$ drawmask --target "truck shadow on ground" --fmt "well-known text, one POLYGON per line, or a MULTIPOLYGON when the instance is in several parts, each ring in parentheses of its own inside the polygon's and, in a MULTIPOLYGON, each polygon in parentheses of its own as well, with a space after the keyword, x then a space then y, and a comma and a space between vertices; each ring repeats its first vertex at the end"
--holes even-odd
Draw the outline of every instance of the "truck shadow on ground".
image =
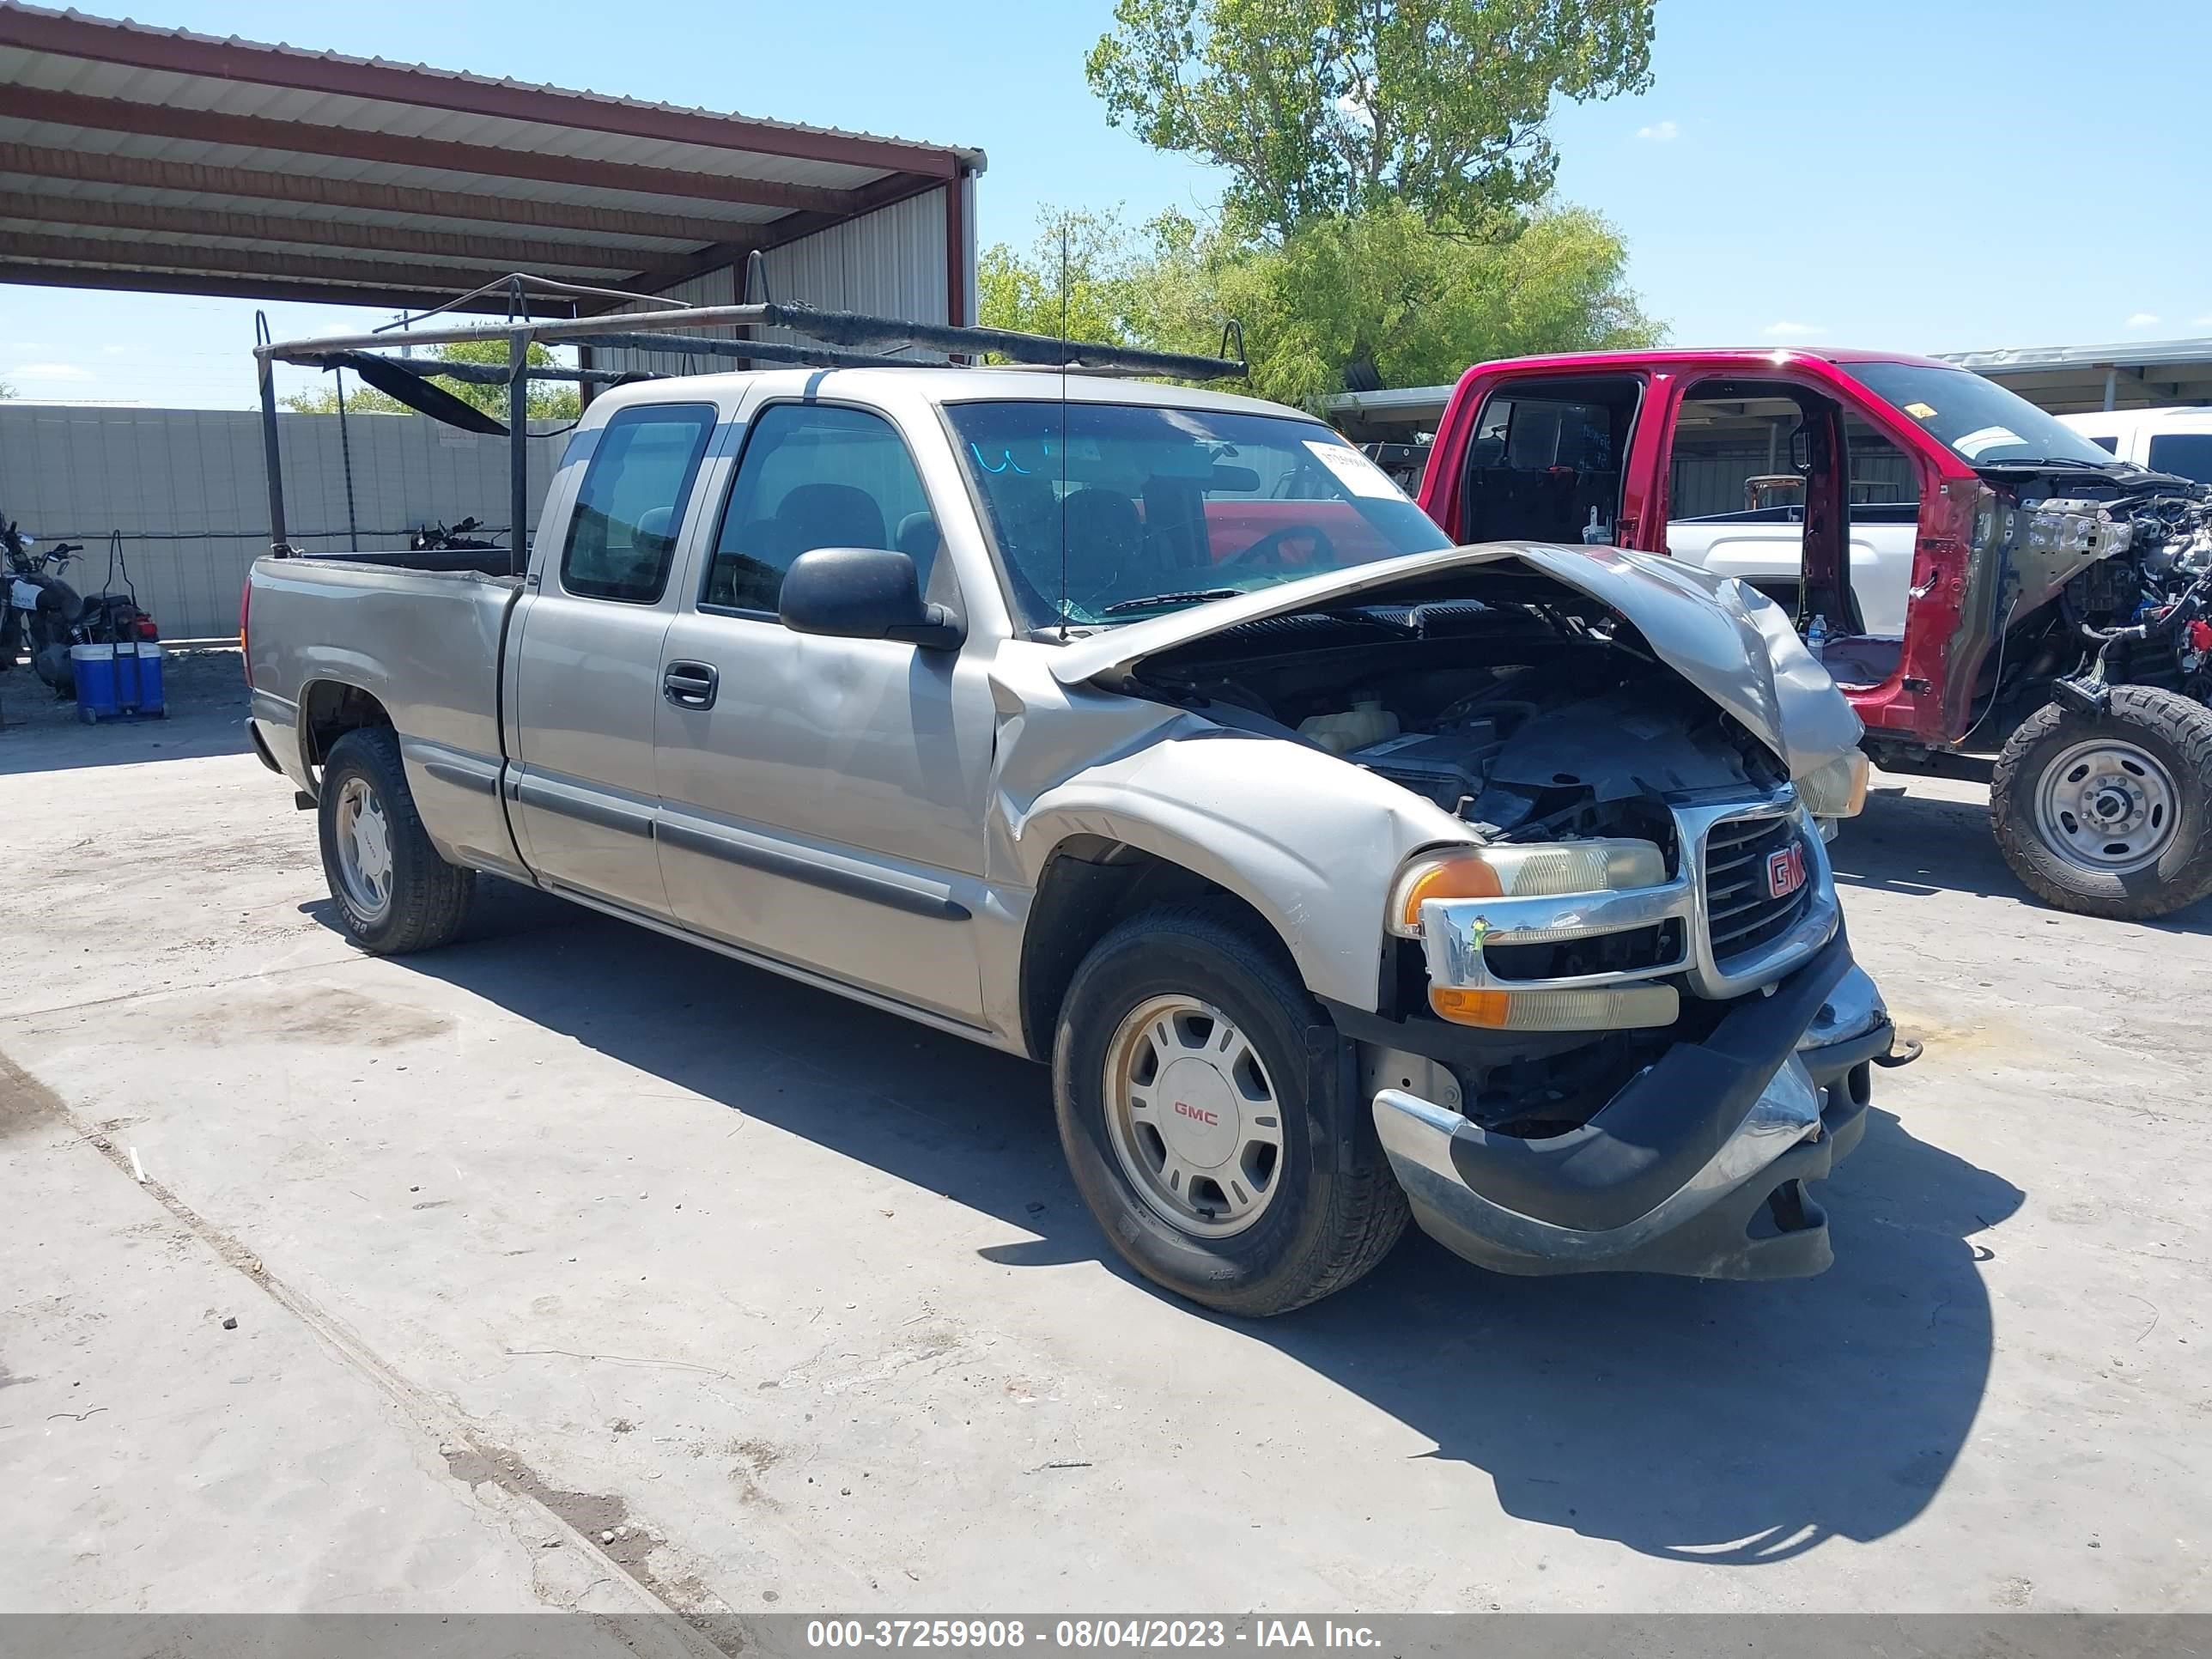
MULTIPOLYGON (((1983 800, 1959 800, 1909 793, 1900 787, 1877 782, 1859 817, 1848 822, 1828 851, 1837 882, 1846 896, 1856 888, 1921 896, 1943 890, 2014 899, 2025 905, 2040 906, 2000 854, 1992 834, 1989 807, 1983 800)), ((2108 924, 2172 933, 2212 933, 2212 900, 2155 921, 2108 924)))
MULTIPOLYGON (((1319 1306, 1273 1322, 1218 1322, 1276 1348, 1434 1442, 1427 1455, 1486 1470, 1509 1514, 1669 1559, 1751 1565, 1787 1559, 1834 1537, 1866 1541, 1917 1516, 1953 1468, 1982 1399, 1993 1347, 1990 1303, 1976 1265, 1991 1254, 1976 1237, 2014 1212, 2023 1195, 2008 1182, 1916 1137, 1878 1108, 1864 1144, 1826 1192, 1837 1233, 1837 1265, 1821 1279, 1765 1285, 1611 1276, 1522 1280, 1482 1273, 1415 1234, 1365 1282, 1319 1306)), ((1012 1266, 1100 1261, 1133 1281, 1079 1203, 1061 1164, 1043 1069, 504 884, 491 884, 470 939, 404 963, 660 1079, 1034 1233, 1034 1239, 984 1253, 1012 1266)))

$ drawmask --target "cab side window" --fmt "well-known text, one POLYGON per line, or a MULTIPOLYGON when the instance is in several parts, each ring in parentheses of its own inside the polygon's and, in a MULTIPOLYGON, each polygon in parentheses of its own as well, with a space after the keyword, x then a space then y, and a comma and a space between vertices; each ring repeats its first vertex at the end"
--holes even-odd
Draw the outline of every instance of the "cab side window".
POLYGON ((717 418, 713 404, 637 405, 617 413, 601 428, 570 518, 559 568, 562 586, 570 594, 636 604, 654 604, 664 592, 686 504, 717 418))
POLYGON ((2199 483, 2212 483, 2212 434, 2163 434, 2152 437, 2148 448, 2148 464, 2152 470, 2178 474, 2199 483))
POLYGON ((927 593, 941 537, 905 441, 884 417, 868 411, 837 406, 781 404, 765 408, 753 422, 726 504, 701 597, 703 606, 775 615, 784 574, 800 553, 827 547, 893 550, 912 557, 921 589, 927 593))
POLYGON ((1643 388, 1632 377, 1609 376, 1514 382, 1488 397, 1478 415, 1465 474, 1459 538, 1468 543, 1508 539, 1612 544, 1616 536, 1626 459, 1643 388))

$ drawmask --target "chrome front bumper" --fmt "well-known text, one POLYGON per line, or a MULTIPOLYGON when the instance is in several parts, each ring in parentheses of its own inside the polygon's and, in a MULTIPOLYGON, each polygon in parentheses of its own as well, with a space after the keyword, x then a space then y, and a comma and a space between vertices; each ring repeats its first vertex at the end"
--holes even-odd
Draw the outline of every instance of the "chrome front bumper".
POLYGON ((1678 873, 1664 884, 1636 890, 1528 897, 1431 900, 1421 906, 1423 939, 1431 983, 1438 988, 1505 991, 1589 990, 1684 975, 1692 992, 1711 1000, 1733 998, 1775 981, 1829 941, 1840 923, 1832 870, 1817 825, 1790 789, 1763 800, 1674 808, 1678 873), (1705 873, 1708 840, 1717 825, 1745 820, 1787 818, 1798 824, 1811 897, 1803 913, 1783 935, 1723 961, 1713 955, 1705 873), (1487 947, 1577 940, 1657 927, 1679 921, 1680 945, 1668 960, 1629 969, 1535 979, 1511 979, 1496 973, 1486 959, 1487 947))
POLYGON ((1819 1273, 1833 1261, 1825 1214, 1803 1189, 1855 1147, 1863 1133, 1874 1060, 1888 1051, 1893 1030, 1872 981, 1851 962, 1846 939, 1837 936, 1765 997, 1747 998, 1703 1043, 1681 1043, 1629 1082, 1583 1127, 1542 1142, 1488 1135, 1458 1111, 1396 1089, 1378 1091, 1372 1108, 1379 1137, 1423 1230, 1479 1266, 1522 1274, 1625 1270, 1741 1279, 1819 1273))

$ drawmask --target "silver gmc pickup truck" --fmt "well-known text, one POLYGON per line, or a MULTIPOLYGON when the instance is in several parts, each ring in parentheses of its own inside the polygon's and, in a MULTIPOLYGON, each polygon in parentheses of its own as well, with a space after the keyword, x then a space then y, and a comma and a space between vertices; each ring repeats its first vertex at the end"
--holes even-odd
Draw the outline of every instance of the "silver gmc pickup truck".
POLYGON ((1811 1274, 1832 1260, 1826 1217, 1807 1188, 1856 1143, 1892 1024, 1848 945, 1819 822, 1856 811, 1866 783, 1856 719, 1775 607, 1739 583, 1631 552, 1522 544, 1455 549, 1388 478, 1331 429, 1279 405, 1170 386, 991 368, 747 371, 621 386, 592 403, 550 485, 526 574, 417 568, 426 556, 266 556, 252 571, 245 622, 254 747, 318 808, 323 860, 343 927, 370 951, 410 952, 453 939, 488 872, 1050 1066, 1060 1133, 1078 1186, 1114 1248, 1158 1284, 1232 1314, 1279 1314, 1351 1284, 1385 1255, 1409 1217, 1463 1257, 1506 1273, 1638 1270, 1722 1278, 1811 1274))

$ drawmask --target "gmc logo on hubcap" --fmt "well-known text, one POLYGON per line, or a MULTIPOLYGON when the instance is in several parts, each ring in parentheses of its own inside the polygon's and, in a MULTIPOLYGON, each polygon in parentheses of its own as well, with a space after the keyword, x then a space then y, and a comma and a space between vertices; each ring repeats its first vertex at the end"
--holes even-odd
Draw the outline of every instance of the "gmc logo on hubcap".
POLYGON ((1766 881, 1770 897, 1777 899, 1785 897, 1799 890, 1807 879, 1802 844, 1795 843, 1770 855, 1766 866, 1766 881))
POLYGON ((1218 1125, 1218 1118, 1216 1113, 1200 1109, 1182 1101, 1177 1101, 1173 1103, 1173 1110, 1178 1115, 1210 1127, 1218 1125))

